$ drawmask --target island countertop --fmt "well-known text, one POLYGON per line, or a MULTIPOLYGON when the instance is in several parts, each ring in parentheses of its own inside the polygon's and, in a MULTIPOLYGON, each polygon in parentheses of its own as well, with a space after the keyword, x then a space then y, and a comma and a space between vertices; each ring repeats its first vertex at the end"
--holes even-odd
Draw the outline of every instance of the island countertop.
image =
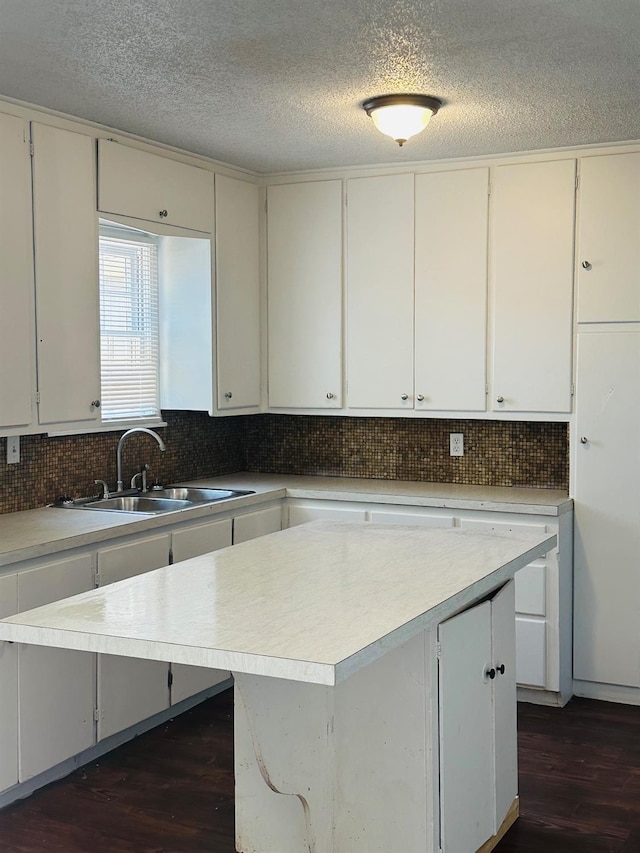
POLYGON ((313 522, 153 571, 0 621, 0 639, 182 663, 332 686, 410 638, 430 624, 442 621, 498 587, 520 569, 555 546, 555 535, 522 533, 507 535, 456 529, 431 529, 396 525, 313 522))

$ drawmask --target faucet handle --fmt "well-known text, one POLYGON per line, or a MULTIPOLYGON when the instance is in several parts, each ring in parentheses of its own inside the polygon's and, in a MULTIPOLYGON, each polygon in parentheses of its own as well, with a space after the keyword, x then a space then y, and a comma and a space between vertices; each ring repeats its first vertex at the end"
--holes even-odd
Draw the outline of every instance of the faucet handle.
POLYGON ((141 480, 141 492, 145 492, 148 491, 147 480, 147 472, 151 466, 146 463, 141 466, 141 470, 134 475, 131 480, 131 489, 136 488, 136 481, 140 476, 141 480))
POLYGON ((109 499, 109 488, 107 482, 103 480, 99 479, 95 479, 94 482, 97 485, 101 485, 103 488, 103 492, 102 499, 109 499))

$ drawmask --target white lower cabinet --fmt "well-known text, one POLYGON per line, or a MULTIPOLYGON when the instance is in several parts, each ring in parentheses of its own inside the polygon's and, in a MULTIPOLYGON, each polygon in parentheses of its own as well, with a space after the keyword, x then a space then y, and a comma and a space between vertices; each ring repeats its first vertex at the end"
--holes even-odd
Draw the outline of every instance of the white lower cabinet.
MULTIPOLYGON (((14 643, 0 642, 0 683, 2 687, 0 691, 0 792, 18 783, 18 665, 17 648, 14 643)), ((11 574, 0 578, 0 619, 17 614, 17 574, 11 574)))
MULTIPOLYGON (((19 697, 19 780, 23 782, 94 745, 95 655, 84 652, 21 644, 18 651, 19 697)), ((83 554, 43 564, 19 573, 17 579, 18 613, 93 589, 94 585, 94 567, 92 554, 83 554)))
MULTIPOLYGON (((98 658, 97 670, 98 723, 96 736, 99 741, 169 707, 169 665, 164 662, 100 654, 98 658)), ((101 587, 169 564, 170 534, 161 534, 136 541, 99 550, 97 556, 99 584, 101 587)))
POLYGON ((514 582, 508 582, 491 600, 483 602, 438 626, 439 656, 439 702, 441 849, 453 853, 477 850, 498 831, 512 808, 517 795, 516 687, 514 651, 514 582))
MULTIPOLYGON (((226 519, 217 521, 208 521, 172 532, 172 561, 175 565, 181 561, 230 546, 232 542, 232 519, 226 519)), ((228 671, 171 663, 171 704, 173 705, 193 695, 227 680, 231 676, 228 671)))
MULTIPOLYGON (((276 506, 251 512, 229 519, 205 522, 172 532, 172 562, 176 564, 183 560, 194 557, 280 530, 282 526, 282 512, 280 504, 276 506)), ((228 671, 171 663, 171 704, 173 705, 189 697, 229 679, 231 675, 228 671)))
POLYGON ((289 499, 287 503, 288 527, 318 519, 416 525, 450 528, 483 529, 503 535, 516 534, 520 532, 545 532, 558 534, 559 545, 544 558, 537 560, 517 573, 515 579, 517 679, 518 686, 527 690, 527 700, 549 701, 555 704, 564 704, 572 694, 572 555, 573 515, 569 512, 555 517, 481 510, 431 508, 342 501, 289 499))

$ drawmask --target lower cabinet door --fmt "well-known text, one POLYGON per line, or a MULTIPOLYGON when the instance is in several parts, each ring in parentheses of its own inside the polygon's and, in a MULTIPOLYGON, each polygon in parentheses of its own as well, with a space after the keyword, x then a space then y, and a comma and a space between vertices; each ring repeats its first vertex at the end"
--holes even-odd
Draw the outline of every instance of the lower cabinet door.
POLYGON ((441 624, 438 629, 440 656, 438 672, 440 747, 441 847, 447 853, 477 850, 498 831, 509 814, 517 795, 517 751, 515 653, 515 605, 514 584, 511 580, 489 600, 481 603, 441 624))
MULTIPOLYGON (((169 707, 169 663, 108 655, 98 655, 97 672, 98 719, 97 732, 98 741, 139 722, 169 707)), ((161 534, 129 543, 100 550, 97 556, 97 566, 101 587, 169 564, 170 534, 161 534)))
MULTIPOLYGON (((173 563, 176 564, 184 560, 227 547, 232 544, 232 519, 215 520, 195 525, 176 531, 172 535, 172 545, 173 563)), ((231 677, 229 672, 210 668, 171 663, 171 683, 170 700, 173 705, 222 682, 231 677)))
MULTIPOLYGON (((17 645, 9 642, 0 642, 0 792, 18 783, 18 684, 17 645)), ((13 574, 0 578, 0 619, 17 614, 17 575, 13 574)))
MULTIPOLYGON (((95 670, 95 656, 91 653, 21 644, 18 654, 19 692, 19 780, 23 782, 94 745, 95 670)), ((94 584, 92 555, 88 554, 42 565, 18 575, 18 613, 92 589, 94 584)))

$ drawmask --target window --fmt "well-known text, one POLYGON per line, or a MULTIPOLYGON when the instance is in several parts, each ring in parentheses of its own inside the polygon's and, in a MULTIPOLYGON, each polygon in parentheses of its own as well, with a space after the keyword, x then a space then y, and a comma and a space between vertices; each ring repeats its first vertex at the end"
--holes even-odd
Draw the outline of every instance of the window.
POLYGON ((102 422, 113 422, 160 418, 159 386, 158 262, 158 238, 139 231, 100 224, 99 263, 102 422))

